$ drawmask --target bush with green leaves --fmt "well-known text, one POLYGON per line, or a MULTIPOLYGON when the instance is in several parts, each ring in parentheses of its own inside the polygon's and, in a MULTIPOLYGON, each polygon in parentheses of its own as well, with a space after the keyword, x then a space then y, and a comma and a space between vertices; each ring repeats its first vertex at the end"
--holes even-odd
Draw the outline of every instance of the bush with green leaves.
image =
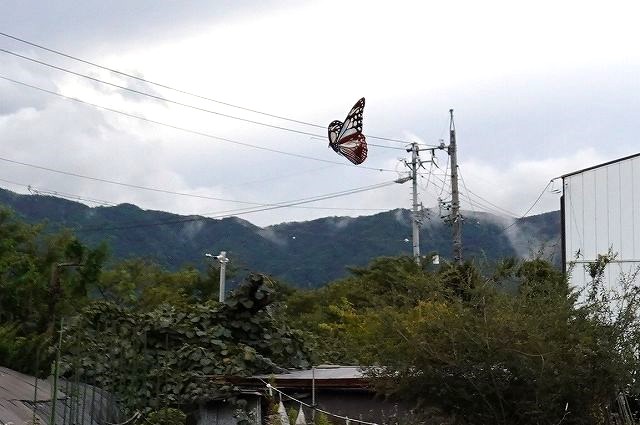
POLYGON ((638 393, 637 372, 640 368, 638 349, 640 345, 640 287, 635 275, 622 276, 618 293, 612 294, 604 287, 598 273, 593 273, 594 280, 581 298, 557 268, 542 259, 503 262, 486 276, 471 262, 462 265, 444 264, 436 270, 423 270, 403 259, 376 259, 367 270, 358 270, 353 276, 318 290, 292 294, 289 313, 298 325, 315 332, 321 357, 339 362, 351 362, 370 366, 368 372, 383 395, 407 402, 426 417, 435 411, 465 424, 584 424, 601 423, 613 398, 621 391, 638 393))

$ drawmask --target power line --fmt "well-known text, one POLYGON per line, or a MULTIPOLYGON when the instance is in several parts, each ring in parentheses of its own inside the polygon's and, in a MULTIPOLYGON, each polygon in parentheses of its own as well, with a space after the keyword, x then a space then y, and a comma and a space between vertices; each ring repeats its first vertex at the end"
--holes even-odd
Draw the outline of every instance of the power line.
MULTIPOLYGON (((62 52, 3 32, 0 32, 0 35, 31 46, 89 65, 120 75, 130 78, 152 85, 197 98, 242 110, 304 125, 325 129, 326 126, 269 113, 233 104, 197 94, 184 90, 176 88, 160 83, 151 81, 144 78, 111 68, 68 54, 62 52)), ((409 142, 396 139, 370 135, 367 134, 366 137, 386 141, 408 144, 409 142)))
POLYGON ((447 159, 444 175, 444 179, 442 179, 442 183, 443 183, 439 193, 438 197, 440 200, 444 191, 447 180, 448 173, 449 167, 449 162, 447 159))
POLYGON ((351 164, 308 156, 252 144, 218 136, 166 123, 107 107, 99 105, 73 97, 67 96, 57 92, 26 83, 4 76, 0 75, 0 79, 63 98, 99 109, 158 125, 180 131, 219 141, 238 145, 255 149, 271 152, 298 158, 355 168, 385 172, 395 172, 394 170, 351 164))
MULTIPOLYGON (((69 171, 59 170, 37 165, 0 157, 0 161, 42 170, 45 171, 74 177, 94 181, 121 186, 141 190, 180 196, 219 201, 251 205, 261 207, 279 205, 279 203, 263 203, 222 198, 185 192, 179 192, 159 188, 144 186, 118 181, 89 176, 69 171)), ((304 208, 331 210, 358 211, 380 211, 385 209, 350 208, 328 207, 299 207, 304 208)), ((30 185, 0 179, 1 181, 26 187, 33 187, 30 185)), ((70 195, 77 196, 79 199, 94 202, 83 198, 79 198, 79 195, 70 195)), ((109 204, 116 205, 116 202, 103 202, 109 204)), ((354 189, 350 189, 346 191, 349 191, 354 189)), ((342 193, 342 191, 336 193, 342 193)))
POLYGON ((474 205, 469 195, 468 191, 463 175, 462 175, 460 167, 458 167, 459 174, 465 191, 465 195, 466 195, 471 207, 474 214, 475 215, 477 215, 475 209, 474 210, 474 205))
MULTIPOLYGON (((467 192, 464 193, 471 204, 485 211, 496 215, 505 216, 516 217, 516 215, 511 213, 506 212, 498 209, 494 207, 489 206, 488 201, 483 201, 487 203, 483 204, 482 201, 478 201, 474 200, 470 197, 470 192, 473 196, 478 197, 475 193, 473 193, 467 189, 467 192)), ((444 179, 439 177, 437 174, 433 173, 432 176, 438 180, 443 183, 443 188, 446 183, 446 176, 444 179)), ((433 193, 439 200, 441 197, 443 192, 441 190, 440 195, 433 193)), ((449 194, 452 192, 448 191, 446 192, 449 194)), ((424 178, 423 174, 420 176, 424 178)))
POLYGON ((499 206, 492 202, 481 196, 469 189, 467 189, 468 193, 472 195, 480 200, 484 203, 493 207, 494 210, 499 212, 503 215, 514 217, 516 216, 516 214, 504 208, 499 206))
POLYGON ((41 189, 36 188, 31 185, 17 182, 0 178, 0 182, 2 182, 13 185, 27 188, 30 193, 34 195, 47 196, 51 196, 69 200, 82 201, 105 206, 114 206, 117 204, 111 202, 97 199, 82 197, 79 195, 71 194, 63 192, 49 190, 40 188, 41 189))
MULTIPOLYGON (((32 195, 49 196, 75 201, 79 201, 86 202, 103 206, 111 206, 111 207, 119 205, 118 202, 89 198, 80 195, 42 188, 37 188, 32 185, 4 179, 0 179, 0 181, 10 184, 27 188, 32 195)), ((291 208, 295 208, 317 210, 355 211, 387 211, 387 208, 358 208, 342 207, 298 206, 291 206, 291 208)), ((262 204, 256 203, 257 206, 266 206, 279 205, 277 204, 262 204)), ((228 210, 228 212, 239 211, 243 211, 247 208, 243 209, 235 210, 228 210)))
MULTIPOLYGON (((481 196, 469 189, 467 189, 468 192, 484 202, 489 205, 493 206, 507 215, 512 217, 516 217, 518 215, 514 213, 493 203, 485 198, 481 196)), ((460 167, 458 167, 458 170, 460 170, 460 167)))
POLYGON ((518 220, 520 220, 526 217, 529 212, 535 207, 549 187, 552 184, 553 180, 550 180, 545 187, 538 196, 537 198, 534 202, 527 210, 524 214, 515 220, 509 225, 502 229, 501 232, 504 232, 516 224, 518 220))
MULTIPOLYGON (((148 97, 156 100, 207 113, 266 127, 299 134, 317 137, 324 139, 323 135, 262 122, 236 116, 204 108, 175 100, 131 88, 110 82, 65 68, 42 61, 4 49, 0 48, 1 52, 35 63, 73 75, 106 85, 111 86, 135 94, 148 97)), ((404 148, 369 143, 369 145, 387 149, 404 150, 404 148)))
POLYGON ((230 217, 296 206, 303 204, 315 202, 354 194, 377 189, 391 185, 398 184, 394 181, 373 185, 335 193, 312 198, 308 198, 275 204, 261 208, 230 210, 208 213, 181 219, 170 220, 157 222, 140 222, 111 227, 75 228, 75 232, 84 232, 105 231, 122 230, 163 225, 179 224, 204 220, 209 219, 217 219, 230 217))

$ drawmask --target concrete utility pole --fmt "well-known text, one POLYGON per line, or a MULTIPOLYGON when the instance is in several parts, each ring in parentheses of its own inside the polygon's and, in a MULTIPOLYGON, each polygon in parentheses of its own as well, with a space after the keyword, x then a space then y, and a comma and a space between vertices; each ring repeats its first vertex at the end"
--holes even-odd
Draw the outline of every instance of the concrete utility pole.
POLYGON ((230 261, 226 256, 226 251, 221 251, 219 255, 215 256, 209 253, 206 253, 205 256, 211 258, 216 258, 220 263, 220 270, 219 291, 219 302, 223 303, 225 299, 225 291, 226 269, 226 264, 230 261))
POLYGON ((450 143, 448 148, 451 164, 451 190, 452 194, 451 215, 453 251, 453 259, 455 264, 462 264, 462 221, 459 210, 460 208, 458 182, 458 175, 457 156, 456 143, 455 126, 453 116, 453 109, 450 109, 450 143))
POLYGON ((412 230, 413 252, 413 256, 416 263, 420 266, 420 244, 418 200, 417 185, 417 169, 419 165, 419 145, 415 142, 411 144, 412 160, 411 164, 412 194, 413 195, 412 202, 412 230))

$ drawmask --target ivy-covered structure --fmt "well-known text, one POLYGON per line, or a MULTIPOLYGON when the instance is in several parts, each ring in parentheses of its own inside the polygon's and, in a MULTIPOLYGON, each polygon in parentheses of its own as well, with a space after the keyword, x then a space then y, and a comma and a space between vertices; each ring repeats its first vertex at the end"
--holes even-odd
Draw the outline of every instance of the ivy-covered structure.
POLYGON ((61 368, 63 375, 100 387, 113 394, 121 404, 125 417, 140 411, 144 414, 168 407, 179 407, 186 411, 192 411, 202 404, 215 400, 231 401, 240 411, 245 407, 241 389, 227 382, 223 383, 209 379, 213 376, 247 377, 258 374, 280 373, 290 369, 310 367, 310 354, 301 331, 290 329, 279 317, 273 284, 266 276, 254 274, 238 287, 224 304, 216 302, 184 306, 164 305, 149 311, 133 311, 121 306, 102 301, 92 303, 64 330, 62 363, 61 368))

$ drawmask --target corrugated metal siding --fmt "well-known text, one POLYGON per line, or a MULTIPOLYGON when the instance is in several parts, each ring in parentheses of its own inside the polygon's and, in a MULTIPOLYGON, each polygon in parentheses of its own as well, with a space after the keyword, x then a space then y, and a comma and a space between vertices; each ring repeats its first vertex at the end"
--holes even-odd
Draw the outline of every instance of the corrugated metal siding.
POLYGON ((617 254, 616 261, 607 266, 604 277, 608 286, 613 289, 618 281, 621 272, 628 273, 640 264, 640 155, 569 175, 564 177, 565 239, 565 252, 567 271, 573 263, 571 279, 571 283, 574 287, 581 288, 591 279, 584 267, 585 263, 595 261, 599 254, 606 254, 610 249, 617 254))

